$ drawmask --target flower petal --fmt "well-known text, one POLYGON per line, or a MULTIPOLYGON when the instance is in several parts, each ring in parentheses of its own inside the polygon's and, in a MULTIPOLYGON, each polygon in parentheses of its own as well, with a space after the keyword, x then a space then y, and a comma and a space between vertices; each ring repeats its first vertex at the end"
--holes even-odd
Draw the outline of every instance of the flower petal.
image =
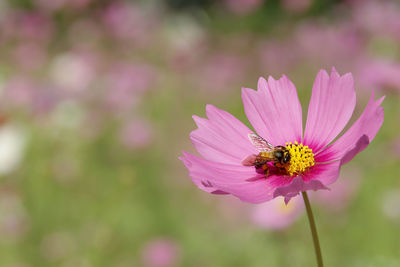
POLYGON ((251 154, 257 153, 257 151, 248 139, 248 134, 253 132, 250 129, 230 114, 211 105, 207 105, 206 112, 209 120, 195 116, 193 117, 199 129, 192 131, 190 135, 192 142, 200 154, 205 158, 213 161, 234 164, 241 164, 241 161, 247 156, 251 154))
POLYGON ((312 169, 307 173, 303 175, 303 179, 305 182, 312 181, 317 181, 321 182, 323 186, 327 186, 335 182, 339 176, 340 170, 341 165, 342 165, 340 161, 336 161, 334 162, 314 165, 312 169))
POLYGON ((257 173, 254 167, 250 167, 214 162, 183 152, 184 156, 180 158, 188 169, 193 182, 202 190, 211 193, 228 193, 233 195, 246 202, 253 203, 261 203, 272 199, 274 190, 279 186, 287 184, 288 180, 281 176, 275 175, 269 176, 266 180, 264 175, 257 173))
POLYGON ((317 191, 315 190, 327 189, 319 180, 313 179, 315 180, 310 180, 307 182, 304 181, 301 176, 296 176, 289 185, 282 186, 277 188, 274 192, 273 196, 275 197, 282 196, 285 198, 285 203, 287 204, 290 200, 293 196, 294 197, 303 191, 312 190, 317 191))
POLYGON ((288 142, 292 142, 296 141, 301 142, 302 136, 302 115, 301 106, 298 98, 296 89, 292 82, 284 75, 282 78, 277 81, 270 77, 267 82, 264 78, 260 78, 258 82, 258 92, 248 88, 242 88, 242 96, 245 112, 249 120, 256 131, 259 135, 274 145, 282 145, 288 142))
POLYGON ((290 184, 283 186, 277 188, 274 192, 274 197, 281 196, 285 196, 285 202, 288 203, 292 197, 297 196, 301 191, 313 190, 315 191, 325 189, 325 190, 329 189, 326 186, 333 183, 338 178, 341 164, 339 161, 323 164, 318 164, 313 166, 308 173, 303 174, 302 176, 298 176, 293 179, 290 184))
POLYGON ((353 124, 351 128, 344 133, 341 137, 323 151, 315 156, 316 161, 320 162, 324 162, 337 160, 341 160, 343 165, 349 161, 358 153, 367 147, 369 143, 373 140, 384 121, 384 112, 383 107, 380 106, 385 97, 382 97, 376 101, 374 99, 373 93, 365 109, 357 121, 353 124))
POLYGON ((304 144, 308 145, 316 153, 329 144, 343 129, 351 117, 355 107, 356 101, 356 97, 353 78, 350 73, 340 76, 333 67, 330 77, 325 70, 321 70, 317 76, 313 86, 312 95, 309 106, 305 131, 304 138, 304 144))

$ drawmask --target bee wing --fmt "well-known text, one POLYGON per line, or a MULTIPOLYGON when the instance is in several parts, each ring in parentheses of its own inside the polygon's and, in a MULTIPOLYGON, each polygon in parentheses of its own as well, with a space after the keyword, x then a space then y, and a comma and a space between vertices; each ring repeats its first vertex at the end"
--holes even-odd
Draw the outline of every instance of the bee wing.
POLYGON ((252 133, 249 133, 248 136, 249 139, 255 148, 260 152, 269 152, 273 150, 273 146, 267 141, 261 137, 256 134, 252 133))
POLYGON ((253 154, 252 154, 248 156, 242 160, 242 165, 245 166, 254 166, 255 163, 257 158, 257 155, 253 154))

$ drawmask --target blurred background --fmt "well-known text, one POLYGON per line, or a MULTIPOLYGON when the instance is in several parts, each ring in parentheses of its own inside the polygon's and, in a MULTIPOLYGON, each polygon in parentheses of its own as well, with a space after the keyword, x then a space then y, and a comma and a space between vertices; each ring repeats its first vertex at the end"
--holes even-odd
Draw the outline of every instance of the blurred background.
POLYGON ((359 116, 374 90, 376 98, 385 95, 385 123, 370 147, 342 169, 341 176, 328 193, 316 193, 311 195, 326 266, 400 266, 400 16, 399 1, 303 0, 175 0, 130 1, 126 0, 1 0, 0 7, 0 266, 13 267, 51 266, 74 267, 109 266, 123 267, 138 266, 162 267, 185 266, 313 266, 315 262, 310 232, 301 199, 295 199, 286 207, 280 199, 261 205, 247 205, 232 197, 210 195, 196 188, 178 158, 183 150, 195 153, 188 134, 196 128, 191 118, 193 114, 205 117, 205 104, 212 104, 231 113, 248 125, 243 109, 240 94, 241 87, 255 88, 258 77, 272 75, 277 79, 284 73, 296 84, 305 115, 313 81, 319 69, 335 67, 341 74, 352 72, 356 80, 357 104, 354 120, 359 116))

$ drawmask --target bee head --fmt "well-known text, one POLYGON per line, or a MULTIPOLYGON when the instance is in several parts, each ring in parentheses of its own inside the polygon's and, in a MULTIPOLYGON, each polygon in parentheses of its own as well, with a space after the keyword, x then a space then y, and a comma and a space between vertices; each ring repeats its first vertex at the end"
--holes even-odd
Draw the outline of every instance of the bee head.
POLYGON ((278 162, 282 163, 280 164, 285 164, 289 162, 291 157, 289 152, 285 147, 281 146, 277 146, 276 148, 277 148, 274 152, 274 156, 278 162))
POLYGON ((285 151, 283 156, 283 160, 282 160, 285 164, 289 162, 291 158, 290 155, 291 154, 287 151, 285 151))

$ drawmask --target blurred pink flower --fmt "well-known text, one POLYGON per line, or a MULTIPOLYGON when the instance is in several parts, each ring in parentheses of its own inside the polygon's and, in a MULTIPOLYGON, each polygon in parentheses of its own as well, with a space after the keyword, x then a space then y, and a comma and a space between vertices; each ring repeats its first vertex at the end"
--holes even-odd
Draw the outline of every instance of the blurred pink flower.
POLYGON ((341 179, 331 186, 330 191, 317 191, 309 197, 315 197, 316 203, 334 212, 344 211, 348 206, 356 193, 360 183, 360 170, 352 168, 354 169, 344 171, 342 172, 341 179))
POLYGON ((224 0, 224 2, 227 8, 234 13, 238 14, 239 15, 245 15, 250 13, 256 9, 261 6, 264 1, 265 0, 224 0))
POLYGON ((36 82, 27 77, 21 76, 11 78, 5 83, 3 91, 3 98, 8 100, 3 105, 11 106, 15 106, 22 107, 27 106, 31 107, 35 95, 36 87, 36 82))
POLYGON ((288 227, 303 213, 304 209, 304 205, 303 200, 299 197, 294 197, 291 202, 286 205, 283 197, 278 197, 270 201, 253 207, 252 217, 252 221, 259 227, 271 230, 282 230, 288 227))
POLYGON ((202 90, 213 91, 225 91, 230 89, 232 85, 238 81, 243 79, 247 64, 246 64, 245 60, 235 55, 225 54, 218 54, 208 58, 207 58, 202 67, 194 73, 199 80, 196 80, 198 84, 200 84, 202 90))
POLYGON ((83 53, 68 52, 66 53, 57 55, 53 60, 50 73, 50 77, 56 86, 62 89, 69 94, 75 94, 87 90, 91 83, 94 79, 96 74, 95 65, 90 55, 87 55, 83 53))
POLYGON ((352 63, 364 50, 363 42, 359 33, 355 27, 349 23, 343 22, 344 23, 333 26, 324 26, 320 23, 309 23, 301 25, 296 29, 294 40, 291 41, 296 44, 296 52, 300 55, 304 62, 312 62, 318 65, 329 66, 335 65, 346 66, 352 63), (348 61, 351 57, 352 61, 348 61))
POLYGON ((14 242, 21 240, 23 236, 28 229, 30 224, 28 214, 19 196, 15 192, 11 191, 7 191, 3 189, 0 193, 0 234, 2 235, 2 239, 7 241, 14 242))
POLYGON ((105 78, 105 83, 107 88, 106 97, 106 105, 114 110, 121 111, 126 111, 132 109, 140 99, 140 95, 151 88, 155 83, 157 79, 156 73, 154 69, 148 65, 130 64, 116 64, 111 67, 110 71, 105 78))
POLYGON ((149 146, 154 136, 154 130, 150 122, 144 120, 138 119, 133 119, 135 120, 127 121, 126 124, 122 128, 120 132, 120 140, 122 144, 126 147, 130 149, 134 149, 143 148, 149 146))
POLYGON ((284 9, 290 12, 301 13, 301 12, 305 12, 311 5, 313 1, 314 0, 281 0, 282 5, 284 9))
POLYGON ((9 79, 4 85, 2 102, 2 106, 6 108, 16 109, 23 110, 27 112, 37 112, 41 113, 50 111, 56 104, 60 98, 57 94, 56 90, 52 90, 52 89, 45 85, 41 85, 36 81, 27 76, 18 76, 9 79))
POLYGON ((6 16, 0 18, 0 26, 2 34, 2 38, 7 40, 11 40, 16 39, 20 41, 32 41, 36 43, 40 43, 42 45, 48 42, 53 32, 53 27, 52 22, 49 18, 44 15, 37 12, 25 12, 18 10, 19 11, 8 12, 6 16))
POLYGON ((252 162, 263 149, 259 148, 249 140, 249 134, 254 134, 251 130, 230 114, 207 104, 206 112, 209 120, 193 116, 198 128, 190 134, 192 142, 198 151, 204 158, 183 152, 184 156, 180 158, 188 169, 193 182, 201 189, 207 192, 217 194, 231 194, 246 202, 261 203, 282 195, 287 202, 301 191, 325 189, 337 179, 342 165, 347 163, 357 154, 366 148, 373 139, 383 123, 384 113, 381 106, 384 96, 375 102, 373 94, 363 113, 353 126, 333 143, 329 145, 347 124, 354 111, 356 100, 353 78, 350 73, 341 76, 333 69, 330 75, 322 69, 317 75, 310 102, 304 135, 303 137, 302 112, 296 89, 292 82, 285 75, 278 81, 269 76, 268 83, 263 77, 258 80, 258 92, 248 88, 242 88, 242 97, 246 115, 258 134, 274 146, 284 146, 284 155, 289 155, 289 161, 280 160, 281 167, 277 168, 272 162, 262 164, 269 170, 268 177, 261 167, 256 168, 252 162))
POLYGON ((386 35, 394 38, 400 41, 400 22, 399 18, 400 14, 400 6, 398 2, 394 1, 363 1, 352 1, 354 2, 351 9, 352 13, 352 18, 355 24, 366 32, 371 34, 372 36, 381 35, 386 35))
POLYGON ((394 61, 384 60, 366 60, 361 62, 358 67, 358 74, 360 86, 368 90, 387 89, 393 89, 400 92, 400 63, 394 61))
POLYGON ((168 267, 177 266, 179 260, 180 254, 180 249, 177 244, 173 241, 169 239, 163 238, 151 240, 142 248, 142 262, 145 267, 168 267))
POLYGON ((159 19, 155 13, 156 12, 149 12, 143 7, 139 5, 121 1, 115 1, 109 6, 108 6, 103 15, 103 21, 109 29, 111 34, 125 41, 134 41, 135 44, 142 46, 149 43, 155 31, 156 26, 159 19))
POLYGON ((156 72, 151 66, 143 64, 119 64, 112 66, 111 71, 108 77, 108 86, 114 90, 132 90, 135 92, 143 92, 148 90, 152 86, 156 80, 156 72))
POLYGON ((13 52, 13 56, 14 60, 18 65, 24 69, 31 70, 39 69, 41 65, 45 62, 47 54, 47 53, 42 46, 32 42, 33 43, 22 43, 16 46, 14 51, 13 52))
POLYGON ((296 52, 294 45, 298 45, 291 42, 282 42, 267 40, 260 43, 258 47, 258 51, 261 67, 264 70, 272 75, 281 73, 285 70, 289 70, 294 67, 295 67, 299 57, 296 52))

